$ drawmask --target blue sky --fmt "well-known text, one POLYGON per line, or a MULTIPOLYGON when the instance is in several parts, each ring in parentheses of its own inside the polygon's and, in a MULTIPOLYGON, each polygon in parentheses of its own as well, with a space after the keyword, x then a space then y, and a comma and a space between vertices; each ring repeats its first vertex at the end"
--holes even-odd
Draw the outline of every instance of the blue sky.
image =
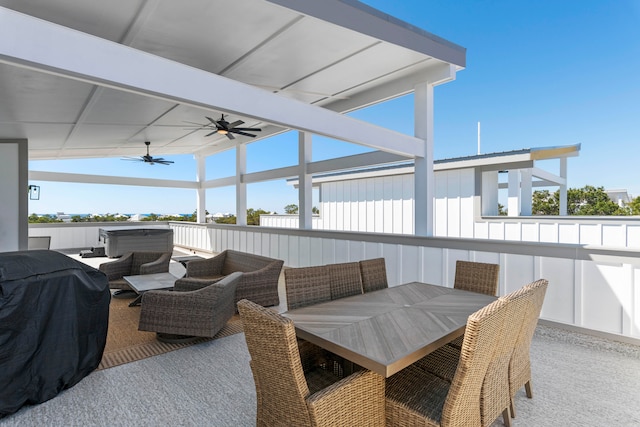
MULTIPOLYGON (((581 143, 580 156, 569 160, 569 187, 593 185, 613 189, 626 189, 634 196, 640 196, 640 175, 637 171, 640 155, 640 39, 640 0, 552 0, 538 1, 490 0, 436 0, 366 0, 366 4, 467 48, 467 68, 457 74, 456 81, 439 86, 435 91, 435 159, 472 155, 477 152, 477 123, 481 122, 482 153, 581 143)), ((29 211, 40 213, 91 213, 122 212, 190 213, 196 209, 194 191, 132 187, 30 182, 41 186, 41 200, 30 201, 29 211)), ((91 159, 80 161, 30 162, 31 169, 99 174, 165 178, 168 169, 160 165, 141 168, 139 164, 112 159, 91 159)), ((248 148, 248 171, 254 171, 297 163, 297 135, 286 134, 275 138, 250 144, 248 148)), ((408 96, 352 114, 353 116, 409 134, 413 133, 413 98, 408 96)), ((282 212, 285 205, 297 202, 297 192, 281 180, 248 186, 248 207, 282 212)), ((315 137, 313 151, 314 160, 363 152, 361 147, 315 137)), ((235 190, 230 187, 207 191, 207 211, 212 212, 235 212, 235 190)), ((235 163, 233 150, 207 160, 207 179, 232 175, 235 163)), ((170 171, 173 179, 194 180, 195 162, 191 156, 175 156, 170 171)))

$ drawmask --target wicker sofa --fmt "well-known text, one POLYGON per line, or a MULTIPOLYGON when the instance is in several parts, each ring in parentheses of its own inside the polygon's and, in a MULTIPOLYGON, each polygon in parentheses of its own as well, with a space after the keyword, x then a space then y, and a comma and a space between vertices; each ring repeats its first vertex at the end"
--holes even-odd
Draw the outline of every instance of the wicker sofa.
POLYGON ((247 299, 263 306, 279 305, 278 282, 284 261, 252 254, 231 250, 226 250, 209 259, 191 261, 187 264, 185 277, 179 279, 175 282, 174 289, 178 291, 192 291, 216 282, 228 275, 235 272, 243 272, 237 286, 234 304, 243 299, 247 299))

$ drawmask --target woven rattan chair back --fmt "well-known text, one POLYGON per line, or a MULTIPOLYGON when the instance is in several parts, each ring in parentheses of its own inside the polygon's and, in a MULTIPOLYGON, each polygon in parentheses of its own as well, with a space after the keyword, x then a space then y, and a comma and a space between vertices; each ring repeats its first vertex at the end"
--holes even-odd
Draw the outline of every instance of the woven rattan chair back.
POLYGON ((314 266, 316 267, 292 268, 284 270, 285 280, 285 286, 288 310, 299 308, 331 300, 330 278, 328 270, 323 266, 314 266))
POLYGON ((495 264, 473 262, 458 260, 456 263, 456 267, 454 283, 454 288, 464 290, 495 296, 498 290, 499 276, 499 265, 495 264))
POLYGON ((375 259, 363 260, 359 262, 360 270, 362 281, 363 290, 365 293, 377 290, 388 288, 385 260, 384 258, 377 258, 375 259))
POLYGON ((441 426, 477 426, 481 425, 480 399, 483 382, 493 355, 494 349, 502 337, 500 335, 503 330, 507 312, 507 303, 502 300, 497 300, 471 315, 468 319, 458 365, 442 410, 441 426))
POLYGON ((329 264, 323 267, 329 272, 330 284, 330 291, 332 300, 354 295, 362 294, 363 292, 360 269, 358 262, 351 262, 349 263, 343 263, 329 264))
POLYGON ((273 311, 246 300, 237 303, 243 323, 246 342, 251 358, 251 367, 254 377, 258 399, 257 426, 310 426, 311 422, 305 398, 309 393, 298 351, 294 326, 291 320, 283 317, 273 311))
POLYGON ((509 390, 509 367, 514 349, 525 319, 530 297, 525 293, 517 291, 503 298, 507 303, 504 327, 496 344, 491 362, 488 367, 483 383, 481 397, 481 404, 482 426, 490 426, 502 413, 504 425, 509 427, 511 418, 509 410, 511 401, 509 390))
POLYGON ((544 279, 540 279, 529 284, 517 291, 504 297, 504 299, 519 299, 524 297, 527 302, 522 326, 519 332, 510 361, 509 372, 509 385, 511 401, 511 411, 513 416, 515 416, 515 409, 513 405, 513 399, 517 391, 525 385, 527 397, 532 398, 531 379, 530 350, 532 340, 541 310, 548 285, 548 280, 544 279))
POLYGON ((132 258, 131 271, 130 275, 136 275, 141 274, 140 269, 142 265, 148 263, 153 262, 163 257, 162 263, 166 265, 166 270, 163 270, 168 272, 169 268, 170 258, 171 254, 167 252, 132 252, 132 258))

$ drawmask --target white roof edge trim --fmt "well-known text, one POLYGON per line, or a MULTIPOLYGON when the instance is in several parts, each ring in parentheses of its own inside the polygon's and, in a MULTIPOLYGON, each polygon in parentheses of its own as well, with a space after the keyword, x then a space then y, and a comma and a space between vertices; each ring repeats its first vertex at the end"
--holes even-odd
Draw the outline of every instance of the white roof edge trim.
POLYGON ((374 8, 354 0, 267 0, 267 1, 312 17, 373 37, 377 39, 416 51, 442 61, 451 63, 461 67, 466 67, 466 48, 458 45, 384 13, 374 8))

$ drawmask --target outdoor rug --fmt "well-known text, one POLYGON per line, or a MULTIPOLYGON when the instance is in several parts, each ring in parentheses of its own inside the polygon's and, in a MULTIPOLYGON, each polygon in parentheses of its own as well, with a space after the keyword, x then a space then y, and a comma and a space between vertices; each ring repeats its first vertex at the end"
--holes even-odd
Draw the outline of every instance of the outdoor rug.
POLYGON ((140 313, 140 306, 134 307, 127 306, 133 299, 122 299, 112 298, 110 303, 109 324, 106 344, 102 359, 97 370, 105 369, 168 352, 203 342, 243 332, 241 318, 236 313, 214 338, 202 338, 186 343, 164 343, 157 340, 155 332, 138 331, 138 325, 140 313))

